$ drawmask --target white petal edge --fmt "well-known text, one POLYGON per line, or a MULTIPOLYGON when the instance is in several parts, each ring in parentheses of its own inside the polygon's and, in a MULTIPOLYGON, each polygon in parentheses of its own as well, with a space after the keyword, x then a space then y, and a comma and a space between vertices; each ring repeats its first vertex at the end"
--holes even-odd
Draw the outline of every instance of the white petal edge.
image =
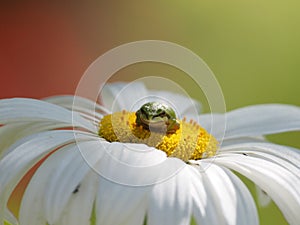
POLYGON ((178 225, 189 225, 192 214, 192 200, 190 192, 190 188, 191 182, 188 180, 189 176, 189 171, 186 167, 181 169, 178 173, 169 179, 161 183, 157 184, 153 186, 151 194, 149 197, 149 207, 147 215, 147 225, 167 224, 178 225))
POLYGON ((272 200, 270 196, 262 190, 259 186, 255 185, 255 190, 258 202, 261 207, 266 207, 270 204, 272 200))
POLYGON ((253 142, 249 142, 247 143, 236 144, 225 146, 227 147, 222 147, 218 154, 221 156, 227 154, 232 154, 230 155, 238 154, 246 156, 244 159, 246 161, 248 157, 252 157, 264 159, 271 162, 275 163, 280 166, 283 167, 291 172, 300 179, 300 150, 289 147, 275 144, 271 143, 253 142))
MULTIPOLYGON (((5 220, 9 223, 13 225, 19 225, 19 223, 16 217, 7 209, 5 211, 5 215, 4 220, 5 220)), ((2 224, 3 222, 4 221, 0 221, 2 224)))
MULTIPOLYGON (((280 104, 264 104, 260 105, 255 105, 242 108, 231 111, 225 114, 226 118, 226 131, 224 139, 240 137, 251 136, 257 136, 277 133, 291 131, 295 131, 300 130, 300 108, 296 106, 280 104)), ((204 115, 200 115, 199 118, 200 124, 203 123, 206 129, 210 130, 213 124, 215 124, 214 127, 218 127, 218 124, 224 124, 224 115, 218 114, 213 115, 214 121, 211 120, 212 116, 208 114, 204 115)), ((222 138, 222 130, 215 129, 213 135, 218 138, 222 138)))
POLYGON ((188 178, 191 183, 190 188, 190 192, 192 199, 193 204, 192 209, 192 215, 196 222, 200 225, 204 225, 219 224, 218 220, 220 218, 216 217, 214 204, 210 203, 211 199, 211 195, 210 190, 205 185, 203 174, 204 173, 200 173, 198 168, 194 166, 190 166, 188 167, 190 175, 188 178))
MULTIPOLYGON (((236 225, 259 224, 258 216, 255 204, 253 199, 248 189, 239 178, 226 168, 222 167, 212 164, 208 165, 204 162, 205 163, 199 162, 200 169, 200 173, 202 171, 204 179, 203 179, 206 190, 209 197, 208 204, 212 204, 208 210, 212 208, 214 209, 216 219, 218 220, 216 224, 236 225), (206 169, 203 171, 204 167, 206 169)), ((208 224, 211 224, 208 220, 208 224)))
POLYGON ((61 123, 43 122, 19 122, 17 123, 11 123, 7 124, 4 126, 0 127, 0 135, 1 139, 0 144, 0 158, 5 155, 10 151, 5 151, 11 146, 10 150, 13 150, 14 148, 13 144, 16 143, 17 146, 19 140, 24 140, 23 138, 30 135, 44 131, 50 130, 58 128, 68 127, 70 125, 61 123))
POLYGON ((260 137, 240 137, 236 138, 228 139, 223 140, 221 144, 221 148, 227 148, 225 147, 233 145, 238 144, 254 142, 258 143, 258 142, 262 143, 266 143, 268 141, 262 136, 260 137))
POLYGON ((6 99, 0 100, 0 124, 4 124, 14 122, 34 122, 32 121, 41 122, 54 122, 66 124, 67 123, 71 126, 80 127, 88 130, 94 133, 98 132, 97 131, 97 127, 90 121, 85 119, 76 112, 73 112, 57 105, 38 100, 33 99, 19 98, 15 98, 11 99, 6 99))
POLYGON ((246 177, 251 180, 266 192, 273 200, 278 206, 282 212, 286 219, 290 224, 295 225, 300 221, 300 192, 297 188, 300 186, 300 182, 299 178, 294 175, 284 168, 274 163, 272 163, 266 160, 251 157, 247 157, 247 161, 242 155, 233 155, 231 156, 227 155, 222 157, 216 157, 214 162, 234 170, 240 173, 246 177))
POLYGON ((62 95, 58 96, 54 96, 43 99, 45 101, 54 104, 58 105, 72 111, 73 110, 82 113, 82 114, 97 117, 95 118, 100 119, 102 118, 104 114, 110 114, 111 112, 104 107, 86 98, 81 97, 79 96, 65 95, 62 95))

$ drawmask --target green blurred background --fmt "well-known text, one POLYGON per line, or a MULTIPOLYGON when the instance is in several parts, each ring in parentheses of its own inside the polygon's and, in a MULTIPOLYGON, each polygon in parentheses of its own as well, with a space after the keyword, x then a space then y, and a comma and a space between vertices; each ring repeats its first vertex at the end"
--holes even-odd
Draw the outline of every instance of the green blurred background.
MULTIPOLYGON (((286 103, 300 106, 299 94, 300 72, 300 2, 296 0, 279 1, 275 0, 253 1, 230 0, 190 1, 136 1, 54 1, 50 3, 37 1, 1 1, 0 18, 2 22, 0 40, 0 65, 1 69, 0 86, 0 98, 18 96, 39 98, 57 94, 74 94, 77 83, 87 67, 99 56, 114 47, 129 42, 147 39, 155 39, 173 42, 188 48, 200 56, 209 66, 215 74, 223 90, 228 110, 251 104, 270 103, 286 103)), ((133 65, 118 72, 111 80, 131 80, 140 75, 163 75, 176 79, 181 72, 173 68, 149 63, 133 65)), ((274 211, 275 206, 260 210, 262 224, 286 224, 279 211, 274 211)), ((269 137, 272 141, 300 148, 299 131, 269 137)), ((187 86, 191 85, 190 94, 200 100, 204 100, 187 80, 183 85, 187 86)), ((204 102, 204 111, 207 111, 207 106, 204 102)))

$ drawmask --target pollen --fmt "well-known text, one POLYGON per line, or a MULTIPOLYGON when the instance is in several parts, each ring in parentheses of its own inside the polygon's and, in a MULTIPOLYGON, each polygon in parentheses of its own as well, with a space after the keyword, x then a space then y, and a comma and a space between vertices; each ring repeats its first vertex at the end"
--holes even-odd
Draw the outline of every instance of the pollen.
POLYGON ((104 116, 100 122, 99 127, 99 135, 110 142, 137 143, 145 144, 151 147, 154 147, 165 152, 170 157, 176 157, 186 161, 191 160, 195 160, 210 157, 215 155, 219 144, 215 138, 193 120, 186 122, 185 117, 180 123, 180 128, 174 133, 166 133, 147 130, 142 126, 136 126, 136 117, 135 112, 128 112, 123 110, 122 112, 118 112, 104 116))

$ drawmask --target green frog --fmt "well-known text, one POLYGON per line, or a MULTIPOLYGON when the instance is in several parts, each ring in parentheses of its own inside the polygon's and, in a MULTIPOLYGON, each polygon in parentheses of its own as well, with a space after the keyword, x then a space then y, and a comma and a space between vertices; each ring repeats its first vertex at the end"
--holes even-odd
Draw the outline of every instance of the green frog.
POLYGON ((143 105, 142 106, 136 113, 136 124, 137 126, 141 126, 146 129, 151 130, 163 132, 164 131, 169 134, 175 133, 180 127, 180 122, 177 120, 176 115, 173 109, 169 106, 165 104, 157 102, 150 102, 143 105))

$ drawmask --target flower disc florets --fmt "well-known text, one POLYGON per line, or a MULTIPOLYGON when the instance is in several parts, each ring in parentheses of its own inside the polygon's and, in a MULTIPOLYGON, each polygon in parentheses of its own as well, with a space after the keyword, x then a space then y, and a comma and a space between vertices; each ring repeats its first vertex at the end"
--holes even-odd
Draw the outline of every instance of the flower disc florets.
MULTIPOLYGON (((214 156, 218 148, 218 143, 215 138, 193 120, 186 122, 185 118, 181 121, 179 121, 175 118, 178 123, 177 130, 172 129, 172 132, 168 132, 167 127, 163 133, 161 129, 152 129, 142 125, 137 117, 138 112, 128 112, 124 110, 122 112, 118 112, 104 116, 100 123, 99 131, 99 135, 108 141, 112 142, 135 143, 141 143, 156 148, 165 152, 169 157, 176 157, 186 161, 190 159, 195 159, 193 160, 214 156)), ((167 120, 162 117, 162 121, 167 120)), ((159 123, 161 122, 155 121, 159 123)))

